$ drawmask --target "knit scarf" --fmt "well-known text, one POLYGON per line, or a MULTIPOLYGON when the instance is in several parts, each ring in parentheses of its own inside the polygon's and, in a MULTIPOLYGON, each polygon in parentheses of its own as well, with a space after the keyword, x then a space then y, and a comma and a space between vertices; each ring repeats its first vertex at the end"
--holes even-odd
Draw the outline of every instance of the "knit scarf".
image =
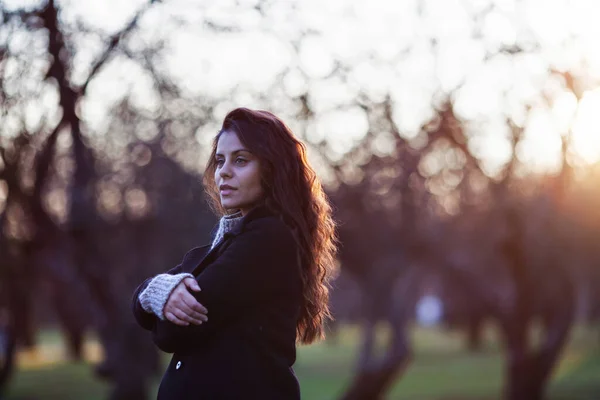
POLYGON ((243 216, 241 211, 237 211, 237 212, 223 216, 220 220, 218 229, 212 242, 211 249, 212 249, 220 243, 225 235, 236 227, 242 222, 243 216))

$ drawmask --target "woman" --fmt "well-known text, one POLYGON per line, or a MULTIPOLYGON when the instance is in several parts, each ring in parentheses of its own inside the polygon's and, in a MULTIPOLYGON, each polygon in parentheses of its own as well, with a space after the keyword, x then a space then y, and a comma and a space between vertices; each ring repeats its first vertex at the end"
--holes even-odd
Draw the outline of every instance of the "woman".
POLYGON ((319 182, 307 161, 304 147, 281 120, 269 112, 238 108, 228 113, 215 140, 203 180, 214 210, 222 216, 211 245, 191 249, 176 267, 141 284, 133 295, 133 312, 139 324, 152 332, 154 342, 160 349, 173 355, 159 388, 158 399, 300 399, 300 389, 292 367, 296 357, 296 343, 308 344, 323 337, 323 323, 328 316, 328 281, 331 274, 336 247, 331 209, 319 182))

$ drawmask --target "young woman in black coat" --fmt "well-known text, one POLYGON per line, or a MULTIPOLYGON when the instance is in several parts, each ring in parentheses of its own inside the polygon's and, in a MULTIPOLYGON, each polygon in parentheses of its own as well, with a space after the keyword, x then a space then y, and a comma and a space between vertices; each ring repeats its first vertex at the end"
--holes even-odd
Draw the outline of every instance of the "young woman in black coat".
POLYGON ((167 272, 148 279, 139 286, 133 295, 133 313, 140 326, 151 331, 154 342, 160 349, 173 355, 159 387, 158 399, 300 399, 300 389, 292 367, 296 358, 296 343, 307 344, 323 337, 323 323, 328 316, 328 283, 333 266, 336 247, 330 205, 314 172, 307 162, 304 146, 281 120, 269 112, 239 108, 228 113, 214 141, 213 150, 204 175, 204 183, 213 207, 221 219, 211 244, 191 249, 177 266, 167 272))

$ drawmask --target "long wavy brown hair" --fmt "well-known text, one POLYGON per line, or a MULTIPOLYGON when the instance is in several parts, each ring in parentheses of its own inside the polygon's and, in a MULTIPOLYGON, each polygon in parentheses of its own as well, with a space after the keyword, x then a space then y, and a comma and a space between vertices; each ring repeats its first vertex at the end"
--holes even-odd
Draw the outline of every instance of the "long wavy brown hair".
POLYGON ((228 113, 223 122, 222 127, 214 140, 212 152, 205 171, 203 181, 212 207, 217 213, 222 215, 226 212, 221 205, 214 177, 216 166, 216 148, 221 134, 225 131, 232 131, 236 133, 241 143, 260 160, 261 180, 265 195, 264 204, 282 218, 293 230, 300 248, 301 258, 301 272, 303 284, 303 304, 297 326, 297 339, 300 343, 308 344, 324 337, 324 322, 331 317, 329 306, 329 282, 334 270, 337 241, 335 234, 335 226, 329 201, 314 171, 308 163, 304 144, 297 139, 287 125, 272 113, 266 111, 237 108, 228 113))

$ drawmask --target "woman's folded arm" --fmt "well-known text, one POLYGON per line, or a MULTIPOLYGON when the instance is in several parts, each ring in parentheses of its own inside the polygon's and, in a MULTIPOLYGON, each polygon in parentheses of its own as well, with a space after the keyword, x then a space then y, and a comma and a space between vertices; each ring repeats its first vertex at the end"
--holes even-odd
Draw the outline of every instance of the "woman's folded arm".
POLYGON ((220 329, 224 325, 244 317, 249 310, 257 306, 271 294, 284 288, 297 279, 297 246, 290 230, 277 218, 265 218, 250 222, 244 232, 235 238, 222 254, 196 278, 202 291, 193 294, 198 301, 208 309, 208 320, 200 325, 179 326, 167 321, 156 320, 153 331, 154 342, 162 351, 175 352, 179 349, 189 349, 220 329))

